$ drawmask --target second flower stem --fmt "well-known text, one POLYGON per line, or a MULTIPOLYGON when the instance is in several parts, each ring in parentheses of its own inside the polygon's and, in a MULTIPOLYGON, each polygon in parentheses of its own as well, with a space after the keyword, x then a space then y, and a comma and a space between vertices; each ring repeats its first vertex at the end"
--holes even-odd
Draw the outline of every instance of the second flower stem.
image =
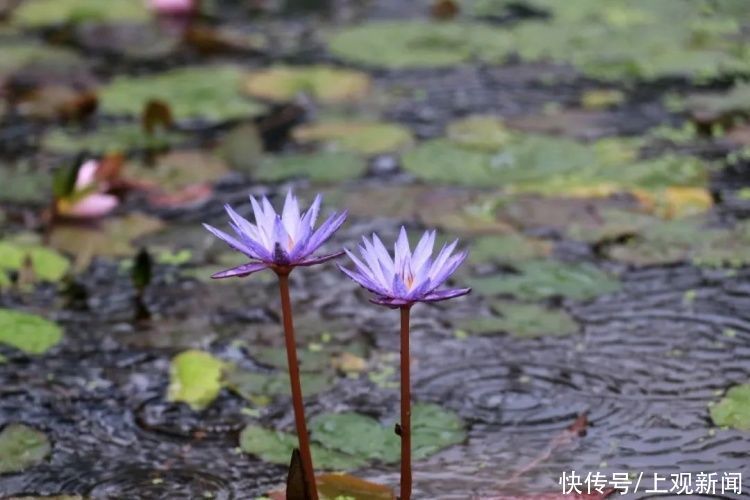
POLYGON ((404 306, 400 308, 401 318, 401 329, 400 333, 401 341, 400 355, 401 375, 401 420, 400 424, 401 452, 401 469, 400 500, 410 500, 412 488, 411 453, 411 405, 410 382, 410 349, 409 345, 410 325, 410 306, 404 306))
POLYGON ((318 500, 318 496, 310 447, 309 436, 307 429, 305 417, 295 339, 289 288, 289 270, 281 270, 277 272, 278 277, 285 337, 288 366, 297 434, 299 443, 300 454, 302 461, 302 466, 308 491, 312 500, 318 500))

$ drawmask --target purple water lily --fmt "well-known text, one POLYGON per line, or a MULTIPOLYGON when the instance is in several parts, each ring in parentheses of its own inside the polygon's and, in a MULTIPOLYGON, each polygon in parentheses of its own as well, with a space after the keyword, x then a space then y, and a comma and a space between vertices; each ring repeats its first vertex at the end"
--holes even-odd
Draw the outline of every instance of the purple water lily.
POLYGON ((349 251, 345 250, 357 268, 353 271, 339 265, 340 269, 353 280, 376 295, 372 302, 394 308, 407 306, 417 302, 436 302, 464 295, 470 292, 469 288, 437 290, 455 271, 467 256, 466 250, 453 255, 458 240, 444 246, 433 261, 432 256, 436 233, 432 231, 425 232, 412 254, 405 229, 402 227, 398 238, 394 246, 394 255, 392 259, 377 234, 372 234, 372 242, 363 236, 363 244, 359 248, 364 263, 349 251))
POLYGON ((290 190, 287 194, 282 212, 279 216, 265 196, 259 203, 254 197, 250 197, 255 219, 255 225, 242 217, 229 205, 224 206, 231 220, 230 225, 236 235, 235 237, 205 223, 204 227, 235 250, 245 254, 252 262, 211 275, 214 279, 245 276, 269 268, 278 272, 281 268, 288 270, 297 266, 309 266, 330 260, 343 254, 339 252, 318 256, 312 256, 333 234, 342 224, 346 217, 346 212, 334 213, 315 231, 314 227, 319 211, 322 197, 318 194, 309 209, 301 215, 298 200, 290 190))

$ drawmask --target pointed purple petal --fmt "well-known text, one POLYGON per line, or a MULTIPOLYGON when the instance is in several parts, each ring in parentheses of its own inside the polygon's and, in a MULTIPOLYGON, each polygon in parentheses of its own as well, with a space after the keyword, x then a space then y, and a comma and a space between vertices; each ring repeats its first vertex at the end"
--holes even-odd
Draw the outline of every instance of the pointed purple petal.
POLYGON ((464 251, 450 258, 439 272, 439 273, 432 277, 432 290, 433 290, 443 284, 456 270, 464 261, 469 253, 464 251))
POLYGON ((435 302, 449 299, 465 295, 471 292, 471 288, 462 288, 458 289, 454 289, 444 290, 432 292, 428 294, 419 300, 423 302, 435 302))
POLYGON ((331 215, 313 234, 310 238, 306 246, 306 252, 313 253, 329 239, 335 231, 339 229, 347 217, 347 212, 345 211, 338 214, 331 215))
POLYGON ((376 294, 380 295, 386 293, 380 286, 373 282, 367 277, 358 273, 352 271, 340 265, 336 266, 346 275, 362 287, 376 294))
POLYGON ((250 264, 245 264, 223 271, 215 273, 210 277, 213 279, 219 279, 233 277, 243 277, 268 268, 268 265, 264 263, 248 263, 250 264))
POLYGON ((220 230, 214 227, 204 223, 203 226, 210 232, 215 236, 223 241, 228 244, 231 248, 244 254, 250 256, 248 257, 254 258, 254 252, 241 242, 235 238, 220 230))
POLYGON ((339 257, 345 253, 342 251, 332 253, 316 257, 308 258, 294 265, 301 266, 310 266, 326 262, 335 258, 339 257))

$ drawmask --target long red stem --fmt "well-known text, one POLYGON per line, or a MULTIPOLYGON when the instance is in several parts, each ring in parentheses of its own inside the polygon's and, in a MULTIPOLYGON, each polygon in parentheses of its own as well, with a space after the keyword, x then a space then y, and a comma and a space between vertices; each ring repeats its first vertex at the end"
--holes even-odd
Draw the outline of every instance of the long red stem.
POLYGON ((401 348, 400 352, 401 368, 401 419, 400 426, 401 448, 401 469, 400 500, 410 500, 412 488, 411 453, 411 406, 410 383, 410 349, 409 344, 410 306, 404 306, 400 308, 401 316, 401 348))
POLYGON ((305 483, 312 500, 318 500, 318 496, 310 447, 309 436, 306 425, 299 370, 299 366, 297 356, 289 288, 289 270, 277 270, 278 277, 285 337, 288 366, 295 419, 305 483))

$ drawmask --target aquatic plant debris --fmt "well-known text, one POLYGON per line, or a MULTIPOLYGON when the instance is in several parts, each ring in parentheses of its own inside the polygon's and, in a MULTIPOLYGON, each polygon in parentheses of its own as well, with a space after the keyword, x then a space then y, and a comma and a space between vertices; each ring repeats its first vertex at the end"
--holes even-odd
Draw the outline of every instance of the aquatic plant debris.
POLYGON ((730 388, 722 399, 717 403, 710 407, 710 412, 711 418, 716 425, 733 428, 746 431, 750 430, 750 384, 742 384, 730 388))
POLYGON ((0 474, 16 473, 39 464, 50 454, 52 447, 46 435, 42 432, 24 424, 16 423, 9 423, 0 432, 0 474))

